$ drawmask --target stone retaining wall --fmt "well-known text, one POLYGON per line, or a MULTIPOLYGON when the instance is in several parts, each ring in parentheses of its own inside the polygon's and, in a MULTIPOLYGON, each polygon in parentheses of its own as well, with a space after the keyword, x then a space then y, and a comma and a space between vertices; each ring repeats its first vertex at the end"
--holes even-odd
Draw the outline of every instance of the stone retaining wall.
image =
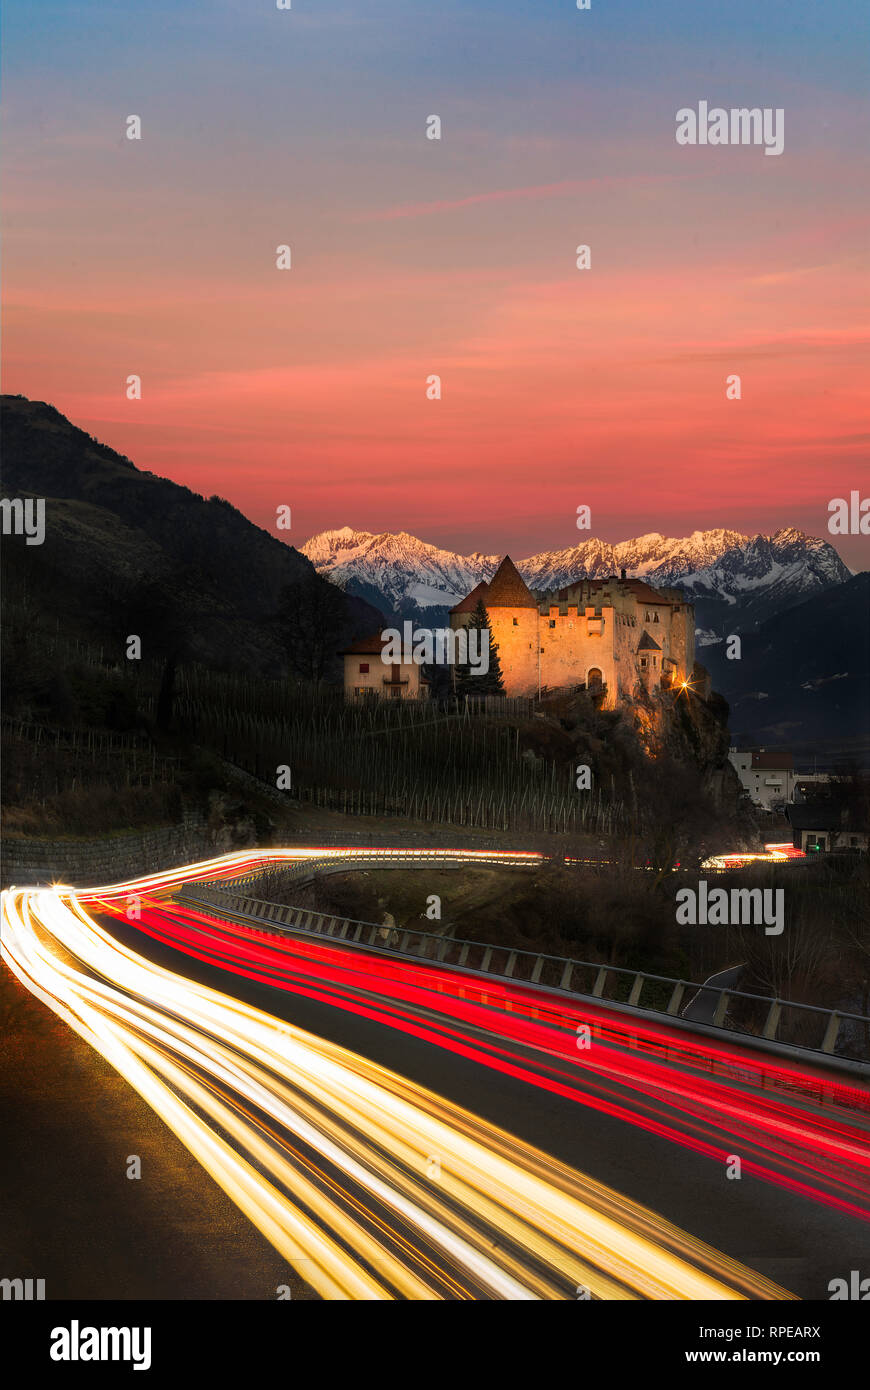
POLYGON ((181 824, 93 839, 44 839, 5 837, 0 852, 0 882, 4 888, 10 885, 27 886, 59 881, 83 888, 116 882, 208 858, 220 852, 203 816, 190 813, 181 824))

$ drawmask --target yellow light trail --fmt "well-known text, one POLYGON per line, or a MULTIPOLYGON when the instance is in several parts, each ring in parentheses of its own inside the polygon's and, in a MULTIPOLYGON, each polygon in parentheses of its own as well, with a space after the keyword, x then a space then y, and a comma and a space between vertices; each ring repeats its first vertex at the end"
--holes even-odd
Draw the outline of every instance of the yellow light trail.
MULTIPOLYGON (((326 1299, 571 1299, 581 1289, 604 1299, 674 1299, 791 1298, 790 1294, 614 1191, 390 1070, 221 993, 153 964, 116 940, 90 915, 82 899, 92 896, 58 888, 4 893, 0 955, 18 978, 114 1066, 159 1115, 221 1187, 311 1287, 326 1299)), ((166 884, 168 875, 113 887, 116 896, 166 884)), ((226 858, 209 866, 228 872, 226 858)))

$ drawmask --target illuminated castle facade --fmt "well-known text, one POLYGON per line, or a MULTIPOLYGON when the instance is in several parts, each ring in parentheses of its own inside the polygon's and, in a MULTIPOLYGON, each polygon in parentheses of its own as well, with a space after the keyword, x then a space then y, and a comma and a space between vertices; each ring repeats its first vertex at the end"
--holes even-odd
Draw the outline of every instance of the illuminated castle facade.
POLYGON ((480 599, 484 603, 497 647, 506 695, 535 696, 542 690, 581 686, 599 695, 603 708, 615 708, 633 698, 639 685, 648 690, 679 687, 685 682, 705 684, 706 673, 695 669, 694 608, 677 589, 655 589, 641 580, 622 577, 580 581, 539 600, 527 586, 508 555, 504 558, 490 583, 481 583, 450 611, 451 626, 466 624, 480 599))

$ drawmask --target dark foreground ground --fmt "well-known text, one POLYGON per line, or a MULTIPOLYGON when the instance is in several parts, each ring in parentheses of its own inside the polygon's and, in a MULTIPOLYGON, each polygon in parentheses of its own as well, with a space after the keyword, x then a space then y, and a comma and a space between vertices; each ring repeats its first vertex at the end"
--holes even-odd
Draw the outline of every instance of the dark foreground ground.
POLYGON ((47 1299, 275 1299, 278 1285, 290 1285, 293 1299, 316 1297, 133 1089, 91 1047, 23 988, 5 967, 0 964, 0 1277, 45 1278, 47 1299), (140 1156, 142 1179, 127 1179, 127 1156, 140 1156))

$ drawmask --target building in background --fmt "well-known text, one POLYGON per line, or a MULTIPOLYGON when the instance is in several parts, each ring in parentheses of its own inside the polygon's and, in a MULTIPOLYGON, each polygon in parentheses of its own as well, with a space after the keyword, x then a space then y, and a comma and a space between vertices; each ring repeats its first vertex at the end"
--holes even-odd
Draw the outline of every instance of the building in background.
POLYGON ((367 637, 359 639, 341 653, 344 659, 344 685, 346 698, 426 699, 429 694, 429 682, 423 674, 421 666, 413 661, 387 662, 383 660, 383 649, 387 640, 379 631, 367 637))
POLYGON ((870 843, 870 828, 866 822, 856 823, 848 808, 840 802, 832 800, 789 806, 787 813, 793 832, 793 846, 808 853, 825 853, 840 852, 853 853, 866 852, 870 843))
POLYGON ((804 799, 807 791, 820 784, 827 783, 829 779, 826 773, 799 772, 795 770, 793 753, 784 750, 750 749, 740 750, 733 746, 729 751, 729 759, 737 772, 744 789, 754 804, 768 811, 774 811, 804 799))

